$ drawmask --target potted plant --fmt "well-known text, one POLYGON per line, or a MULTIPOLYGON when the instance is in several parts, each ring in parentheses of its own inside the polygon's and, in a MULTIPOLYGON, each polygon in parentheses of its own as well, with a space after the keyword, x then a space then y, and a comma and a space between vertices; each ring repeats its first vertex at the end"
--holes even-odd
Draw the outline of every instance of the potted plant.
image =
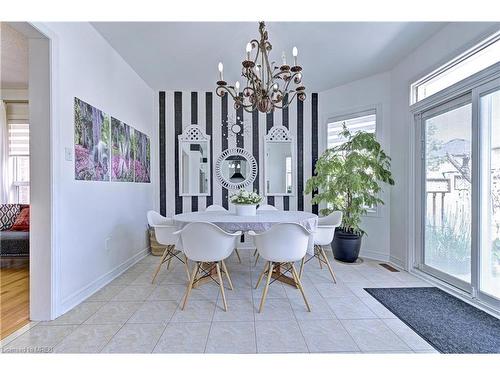
POLYGON ((317 161, 315 167, 315 175, 306 182, 306 194, 317 192, 311 202, 315 204, 326 203, 326 208, 321 210, 321 215, 327 215, 335 210, 343 211, 343 218, 340 226, 336 231, 332 245, 333 254, 336 259, 346 262, 354 262, 358 257, 364 232, 360 227, 361 217, 366 214, 368 208, 385 203, 378 197, 381 190, 381 183, 394 184, 390 168, 390 158, 382 149, 373 134, 362 131, 352 134, 344 124, 343 130, 340 135, 347 141, 340 145, 326 150, 317 161))
POLYGON ((236 207, 236 212, 238 216, 256 216, 256 207, 262 200, 261 196, 255 192, 250 192, 244 189, 240 189, 237 193, 230 196, 230 200, 236 207))

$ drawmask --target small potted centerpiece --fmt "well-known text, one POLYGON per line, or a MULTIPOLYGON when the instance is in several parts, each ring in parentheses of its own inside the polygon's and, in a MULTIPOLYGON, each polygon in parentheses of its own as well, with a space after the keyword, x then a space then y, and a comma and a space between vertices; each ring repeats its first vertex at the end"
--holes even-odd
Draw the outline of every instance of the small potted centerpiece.
POLYGON ((230 200, 236 207, 236 212, 238 216, 256 216, 256 207, 262 200, 261 196, 255 192, 250 192, 244 189, 240 189, 236 194, 231 195, 230 200))

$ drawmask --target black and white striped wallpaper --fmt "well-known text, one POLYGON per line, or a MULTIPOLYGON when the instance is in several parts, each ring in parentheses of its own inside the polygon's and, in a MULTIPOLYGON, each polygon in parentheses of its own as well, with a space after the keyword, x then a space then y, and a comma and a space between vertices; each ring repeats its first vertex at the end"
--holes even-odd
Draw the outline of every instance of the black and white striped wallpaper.
POLYGON ((304 102, 295 100, 289 108, 268 114, 263 114, 256 111, 252 113, 234 109, 232 99, 227 96, 220 98, 214 92, 160 91, 159 96, 159 143, 160 211, 162 215, 170 216, 183 212, 203 211, 208 205, 215 204, 230 208, 228 198, 231 192, 221 186, 215 178, 213 172, 215 161, 220 153, 228 148, 241 147, 253 154, 260 168, 252 188, 263 195, 264 187, 263 167, 264 163, 263 147, 265 134, 275 124, 281 124, 289 129, 295 140, 297 160, 297 187, 295 195, 286 197, 276 196, 266 196, 267 203, 275 205, 280 210, 303 210, 317 213, 318 207, 311 204, 311 196, 303 193, 306 181, 311 175, 318 156, 318 94, 312 92, 304 102), (183 129, 191 124, 198 124, 211 138, 211 168, 212 172, 211 195, 206 197, 179 197, 178 139, 183 129), (240 117, 251 129, 243 135, 228 138, 227 118, 230 113, 235 118, 240 117))

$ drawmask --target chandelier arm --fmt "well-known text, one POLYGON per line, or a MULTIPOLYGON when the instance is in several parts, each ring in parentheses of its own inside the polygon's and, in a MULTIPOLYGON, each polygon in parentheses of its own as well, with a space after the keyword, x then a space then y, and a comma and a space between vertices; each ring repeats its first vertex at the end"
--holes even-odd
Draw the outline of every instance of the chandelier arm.
POLYGON ((233 91, 236 91, 234 90, 235 89, 231 90, 231 87, 227 86, 218 86, 216 89, 216 94, 221 97, 224 96, 224 92, 226 92, 230 94, 234 101, 238 97, 233 91))
POLYGON ((295 85, 297 85, 301 83, 301 79, 298 84, 294 82, 294 77, 298 75, 299 74, 301 73, 299 72, 295 72, 294 74, 290 76, 290 78, 287 82, 284 88, 285 91, 287 91, 290 84, 290 82, 292 82, 293 81, 295 85))
POLYGON ((259 22, 259 26, 260 40, 254 39, 250 41, 251 48, 242 64, 241 76, 246 80, 245 86, 240 92, 236 92, 235 86, 230 86, 221 79, 218 83, 216 90, 217 95, 222 97, 228 93, 234 99, 234 106, 236 109, 243 108, 246 112, 251 113, 257 110, 263 113, 268 113, 274 109, 282 109, 288 107, 295 99, 303 101, 306 99, 305 89, 302 84, 302 68, 299 66, 290 67, 287 65, 278 66, 275 61, 271 61, 270 53, 272 50, 272 45, 268 39, 268 34, 264 22, 259 22), (251 56, 253 49, 256 49, 254 57, 251 56), (288 88, 295 87, 295 90, 288 88))

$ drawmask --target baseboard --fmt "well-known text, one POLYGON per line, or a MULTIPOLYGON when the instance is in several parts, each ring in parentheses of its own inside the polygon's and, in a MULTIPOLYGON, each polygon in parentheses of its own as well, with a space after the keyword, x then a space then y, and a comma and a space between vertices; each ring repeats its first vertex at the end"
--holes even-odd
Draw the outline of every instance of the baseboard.
POLYGON ((378 261, 385 261, 385 262, 389 261, 389 255, 386 253, 376 251, 366 250, 361 250, 359 257, 364 258, 366 258, 378 261))
POLYGON ((132 266, 148 255, 151 248, 147 247, 116 267, 88 285, 83 287, 69 296, 62 300, 56 312, 56 317, 60 316, 73 308, 85 300, 120 275, 132 266))
POLYGON ((405 270, 405 266, 404 261, 396 257, 392 256, 390 256, 389 261, 391 263, 397 267, 403 270, 405 270))

